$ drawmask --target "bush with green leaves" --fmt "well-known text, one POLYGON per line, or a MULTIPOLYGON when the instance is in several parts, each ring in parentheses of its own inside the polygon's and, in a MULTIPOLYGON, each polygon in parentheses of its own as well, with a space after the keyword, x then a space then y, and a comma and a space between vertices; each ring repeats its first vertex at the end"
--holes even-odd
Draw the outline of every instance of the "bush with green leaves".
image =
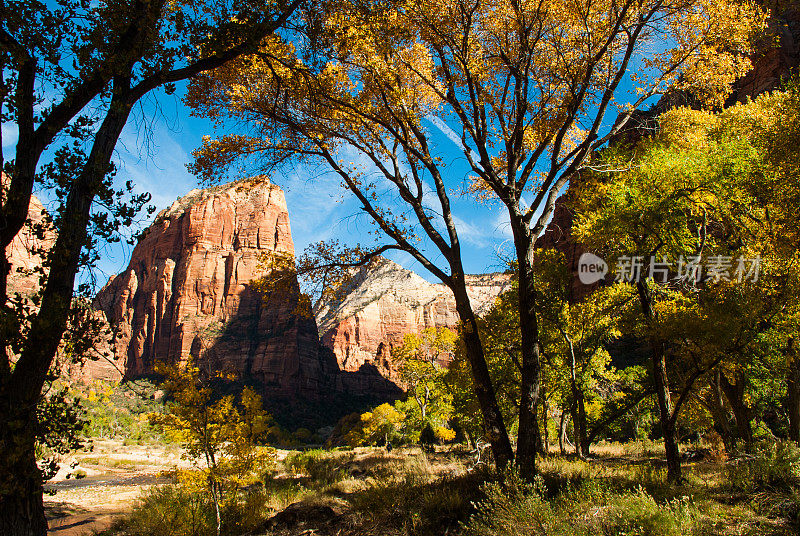
POLYGON ((62 457, 84 446, 84 442, 81 437, 87 424, 86 412, 79 399, 71 394, 68 388, 61 386, 54 386, 53 390, 37 404, 36 410, 38 427, 37 431, 36 454, 42 474, 42 480, 47 481, 54 477, 59 470, 62 457))
POLYGON ((420 434, 419 440, 419 444, 426 450, 431 451, 434 449, 434 446, 437 442, 437 438, 434 430, 430 422, 426 422, 420 434))
POLYGON ((163 411, 163 402, 156 396, 157 388, 149 381, 141 379, 134 382, 118 384, 110 382, 96 381, 80 388, 72 387, 84 408, 87 422, 84 432, 87 437, 117 439, 135 442, 163 441, 167 439, 150 425, 147 416, 152 413, 163 411))
POLYGON ((765 441, 754 446, 750 453, 741 453, 728 463, 726 474, 728 483, 732 490, 747 494, 764 491, 789 492, 800 488, 800 448, 792 442, 786 441, 765 441))

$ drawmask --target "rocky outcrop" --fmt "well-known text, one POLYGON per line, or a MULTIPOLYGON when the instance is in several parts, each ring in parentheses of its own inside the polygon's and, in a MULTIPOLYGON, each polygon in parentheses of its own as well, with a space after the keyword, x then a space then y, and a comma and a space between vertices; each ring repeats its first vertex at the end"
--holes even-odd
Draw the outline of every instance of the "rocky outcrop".
POLYGON ((127 377, 151 372, 155 360, 185 361, 191 356, 214 369, 229 369, 256 379, 269 388, 286 393, 318 393, 336 365, 320 359, 314 319, 296 314, 299 295, 296 286, 267 300, 252 287, 252 282, 266 273, 259 262, 266 255, 293 255, 294 251, 285 199, 282 191, 263 176, 245 181, 203 190, 194 190, 160 213, 133 251, 128 269, 112 279, 97 295, 96 303, 118 330, 116 348, 127 377))
MULTIPOLYGON (((315 314, 322 343, 333 351, 341 370, 353 371, 370 364, 388 378, 397 380, 397 372, 391 357, 391 349, 402 343, 405 334, 419 332, 429 327, 456 327, 458 319, 451 291, 443 285, 430 283, 414 273, 387 259, 380 258, 357 272, 339 299, 324 301, 316 305, 315 314)), ((468 276, 468 289, 473 306, 478 314, 485 312, 500 293, 510 288, 511 275, 496 273, 468 276)))
POLYGON ((750 72, 737 82, 732 101, 743 101, 749 97, 753 97, 776 88, 800 68, 800 9, 795 2, 785 2, 770 0, 762 0, 758 2, 764 7, 769 9, 772 15, 768 23, 768 29, 767 36, 763 39, 758 51, 753 60, 753 68, 750 72))
POLYGON ((284 192, 263 176, 221 186, 191 192, 160 213, 133 250, 128 269, 111 279, 97 295, 95 303, 117 330, 116 349, 119 367, 127 378, 150 373, 156 361, 179 362, 194 358, 204 369, 232 371, 244 380, 257 382, 272 399, 283 397, 290 402, 325 399, 342 395, 386 400, 398 397, 401 391, 370 366, 340 371, 333 353, 320 345, 314 316, 302 312, 297 281, 291 277, 285 286, 266 295, 253 287, 255 282, 270 272, 268 259, 295 255, 284 192))
POLYGON ((6 249, 6 257, 11 265, 8 282, 8 290, 9 296, 19 293, 26 296, 30 296, 39 290, 44 254, 54 244, 56 236, 53 228, 49 221, 45 208, 36 196, 32 196, 29 206, 28 217, 24 226, 6 249))

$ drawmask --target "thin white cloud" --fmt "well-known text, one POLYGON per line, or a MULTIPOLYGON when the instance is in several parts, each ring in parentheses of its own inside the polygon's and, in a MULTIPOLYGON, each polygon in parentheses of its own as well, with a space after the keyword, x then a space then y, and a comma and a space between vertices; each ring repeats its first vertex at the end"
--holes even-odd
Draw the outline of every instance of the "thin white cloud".
POLYGON ((490 245, 491 241, 491 235, 487 231, 486 227, 473 222, 468 222, 457 216, 453 216, 459 238, 471 245, 478 248, 484 248, 490 245))
POLYGON ((357 207, 352 198, 341 185, 338 177, 325 169, 313 169, 306 166, 300 166, 293 172, 273 177, 273 181, 283 189, 286 198, 295 250, 299 254, 310 244, 334 238, 343 239, 354 234, 351 228, 348 233, 350 216, 357 212, 357 207))
MULTIPOLYGON (((438 129, 460 149, 463 150, 467 149, 462 142, 461 136, 460 136, 439 117, 433 115, 429 115, 425 118, 438 129)), ((473 160, 477 160, 478 156, 472 149, 468 149, 473 160)))
MULTIPOLYGON (((172 204, 175 200, 197 186, 197 181, 188 171, 185 166, 190 157, 187 151, 174 137, 168 128, 160 123, 154 125, 151 135, 146 140, 132 123, 126 126, 116 146, 115 161, 118 167, 117 179, 121 185, 129 179, 133 184, 134 193, 151 193, 150 204, 156 207, 155 213, 147 217, 142 213, 143 220, 133 230, 139 230, 147 226, 158 212, 172 204)), ((98 267, 101 273, 107 276, 119 273, 124 270, 129 261, 132 248, 124 242, 108 245, 104 250, 98 267)), ((99 283, 104 284, 101 275, 99 283)))
POLYGON ((500 237, 503 239, 509 239, 513 237, 510 224, 510 218, 508 212, 501 208, 497 213, 492 225, 493 225, 493 230, 495 235, 500 237))
POLYGON ((15 146, 18 140, 18 130, 14 124, 8 123, 3 123, 1 129, 2 127, 2 144, 3 148, 10 148, 15 146))
POLYGON ((155 126, 150 140, 144 140, 133 128, 124 131, 117 146, 118 158, 120 166, 119 178, 133 181, 137 193, 148 192, 152 195, 151 203, 157 207, 157 211, 167 207, 178 198, 197 186, 197 181, 185 167, 190 158, 188 153, 174 138, 166 127, 160 124, 155 126))

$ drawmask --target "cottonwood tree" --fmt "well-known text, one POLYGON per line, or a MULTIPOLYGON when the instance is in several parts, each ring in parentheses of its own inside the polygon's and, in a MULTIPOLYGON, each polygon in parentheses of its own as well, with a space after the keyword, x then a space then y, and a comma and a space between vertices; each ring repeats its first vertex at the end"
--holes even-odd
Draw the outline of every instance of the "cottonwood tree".
POLYGON ((215 399, 210 379, 191 360, 181 366, 171 366, 160 363, 156 365, 156 372, 164 376, 161 386, 172 398, 165 413, 151 413, 148 420, 182 445, 185 450, 184 457, 192 462, 195 470, 182 472, 179 476, 183 484, 190 488, 197 488, 208 493, 215 510, 217 536, 222 532, 222 508, 239 500, 238 495, 242 488, 260 482, 266 473, 275 467, 276 449, 260 445, 274 421, 262 406, 261 397, 246 386, 238 398, 228 395, 215 399))
POLYGON ((457 1, 434 6, 414 17, 437 63, 439 77, 430 80, 459 126, 465 154, 476 177, 475 189, 492 191, 508 210, 519 272, 519 303, 522 338, 522 387, 517 458, 524 476, 533 474, 537 426, 535 417, 540 384, 540 349, 533 248, 553 212, 555 200, 568 181, 588 163, 592 154, 627 127, 636 110, 644 107, 651 97, 677 87, 691 88, 709 102, 719 103, 733 81, 749 67, 748 53, 754 30, 763 27, 763 17, 749 5, 737 2, 678 1, 612 2, 569 2, 493 3, 457 1), (620 111, 613 126, 606 125, 609 113, 620 111), (439 24, 442 11, 451 25, 439 24), (625 86, 636 88, 633 95, 624 90, 625 86), (663 43, 676 43, 675 48, 664 47, 663 43))
POLYGON ((452 414, 452 395, 445 379, 447 372, 445 366, 452 358, 459 337, 455 332, 445 327, 428 327, 418 334, 406 334, 401 345, 392 349, 393 360, 398 366, 399 375, 406 388, 407 401, 397 401, 396 405, 406 414, 405 427, 414 440, 427 423, 441 429, 446 425, 452 414))
POLYGON ((149 197, 140 196, 127 203, 114 184, 113 150, 138 100, 161 86, 168 94, 175 90, 174 83, 254 50, 265 38, 287 23, 301 1, 259 2, 243 0, 174 1, 158 0, 87 1, 81 0, 35 1, 4 1, 0 7, 0 93, 3 126, 15 125, 18 135, 14 159, 0 162, 8 183, 0 199, 0 338, 0 533, 12 535, 43 535, 48 531, 42 504, 42 481, 35 457, 36 407, 70 315, 76 276, 81 266, 96 260, 96 241, 114 237, 118 226, 129 224, 149 197), (45 261, 48 274, 44 279, 38 306, 24 321, 8 286, 10 265, 5 250, 26 222, 31 196, 36 183, 51 190, 58 206, 53 216, 57 238, 45 261))
MULTIPOLYGON (((571 302, 572 282, 563 254, 551 249, 542 249, 536 253, 536 274, 539 281, 537 303, 540 318, 542 363, 541 395, 539 402, 543 430, 549 412, 548 405, 555 403, 561 411, 561 436, 559 443, 563 446, 568 414, 573 424, 576 452, 582 456, 588 453, 589 445, 654 391, 645 381, 624 381, 636 373, 632 369, 622 373, 611 368, 607 347, 620 333, 623 318, 636 315, 634 293, 621 285, 597 290, 583 302, 571 302)), ((518 302, 516 284, 511 289, 499 296, 494 306, 481 317, 482 339, 502 410, 508 421, 517 419, 521 376, 521 352, 518 302)), ((542 434, 537 448, 538 452, 547 453, 547 435, 542 434)), ((457 378, 458 361, 451 373, 457 378)))
MULTIPOLYGON (((508 211, 519 270, 519 302, 522 337, 522 383, 517 461, 524 476, 535 473, 536 411, 541 376, 533 265, 534 244, 553 212, 555 200, 572 176, 585 166, 594 152, 630 125, 635 111, 648 105, 653 97, 676 88, 691 89, 702 101, 719 104, 733 81, 749 68, 750 39, 764 24, 764 15, 749 2, 700 0, 597 0, 587 1, 447 0, 435 3, 406 0, 397 2, 333 1, 313 40, 324 51, 303 63, 290 51, 265 51, 198 83, 191 99, 203 112, 219 117, 227 113, 254 126, 252 136, 238 135, 208 141, 198 155, 198 172, 216 173, 214 154, 229 164, 236 154, 271 153, 273 162, 297 153, 325 160, 366 205, 385 193, 368 177, 338 161, 339 148, 356 147, 394 188, 424 233, 455 268, 448 275, 417 253, 417 260, 446 281, 459 280, 457 233, 450 214, 446 178, 451 159, 443 158, 424 121, 427 117, 449 126, 462 141, 459 148, 475 178, 474 189, 500 201, 508 211), (425 207, 425 175, 435 183, 436 207, 425 207), (439 227, 433 225, 434 210, 445 219, 439 227)), ((397 222, 387 220, 385 211, 373 206, 369 210, 386 234, 401 244, 409 239, 397 222)), ((452 285, 459 301, 460 284, 452 285)))
POLYGON ((714 369, 732 407, 745 441, 749 441, 749 417, 743 401, 743 378, 737 378, 764 343, 786 353, 786 363, 793 363, 790 350, 797 319, 793 296, 797 288, 797 250, 783 243, 783 233, 791 243, 794 231, 788 228, 787 201, 797 196, 797 174, 786 167, 791 150, 784 140, 798 139, 796 130, 787 120, 796 117, 796 95, 776 93, 716 114, 682 108, 659 116, 660 132, 637 145, 635 157, 628 147, 608 150, 602 159, 613 167, 632 161, 630 169, 588 178, 577 195, 575 236, 616 264, 623 283, 634 286, 638 298, 643 324, 633 329, 650 346, 660 421, 665 443, 670 481, 680 479, 676 426, 682 408, 696 383, 714 369))
POLYGON ((541 250, 536 255, 536 273, 540 281, 540 289, 538 309, 540 314, 542 349, 545 369, 551 369, 550 375, 556 384, 549 388, 561 391, 561 398, 568 402, 574 429, 575 453, 583 459, 589 455, 590 439, 589 418, 587 414, 587 400, 599 402, 601 386, 610 386, 616 383, 617 375, 611 364, 611 357, 606 347, 612 340, 619 337, 620 318, 625 312, 633 297, 627 289, 613 287, 599 289, 582 301, 574 304, 570 300, 572 281, 562 253, 553 250, 541 250))
MULTIPOLYGON (((424 83, 414 82, 414 69, 431 70, 433 66, 423 55, 417 57, 398 28, 382 18, 372 26, 376 33, 352 40, 339 31, 356 6, 331 4, 322 32, 313 35, 318 50, 343 57, 343 61, 328 62, 317 57, 302 59, 291 46, 274 43, 212 75, 196 77, 186 99, 201 114, 222 120, 228 118, 253 124, 251 135, 235 134, 216 140, 209 137, 197 152, 193 170, 205 180, 219 180, 220 172, 240 156, 257 153, 264 157, 268 166, 303 158, 328 166, 357 198, 362 209, 393 243, 371 251, 403 250, 452 290, 462 328, 462 336, 484 425, 497 464, 505 467, 513 458, 512 448, 498 405, 478 333, 476 317, 469 300, 461 253, 462 249, 441 157, 422 122, 434 110, 439 98, 424 83), (365 167, 355 162, 362 157, 369 165, 365 167), (403 63, 413 62, 412 69, 403 63)), ((380 10, 386 18, 394 12, 374 5, 347 25, 358 35, 380 10)))

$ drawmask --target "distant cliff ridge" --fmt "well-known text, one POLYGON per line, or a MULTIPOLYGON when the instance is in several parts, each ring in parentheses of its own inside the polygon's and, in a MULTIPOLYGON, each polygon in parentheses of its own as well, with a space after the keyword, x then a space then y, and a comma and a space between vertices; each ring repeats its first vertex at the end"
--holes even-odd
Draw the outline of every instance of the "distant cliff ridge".
MULTIPOLYGON (((397 371, 391 357, 391 349, 403 343, 404 334, 420 332, 428 327, 447 327, 455 330, 458 322, 454 299, 450 290, 443 285, 430 283, 418 275, 389 260, 381 258, 357 272, 343 297, 335 302, 330 300, 317 304, 315 314, 322 344, 334 351, 340 369, 350 371, 357 370, 365 364, 372 364, 386 377, 397 381, 397 371)), ((492 273, 467 276, 468 291, 473 307, 478 314, 486 312, 499 294, 511 288, 510 274, 492 273)))

